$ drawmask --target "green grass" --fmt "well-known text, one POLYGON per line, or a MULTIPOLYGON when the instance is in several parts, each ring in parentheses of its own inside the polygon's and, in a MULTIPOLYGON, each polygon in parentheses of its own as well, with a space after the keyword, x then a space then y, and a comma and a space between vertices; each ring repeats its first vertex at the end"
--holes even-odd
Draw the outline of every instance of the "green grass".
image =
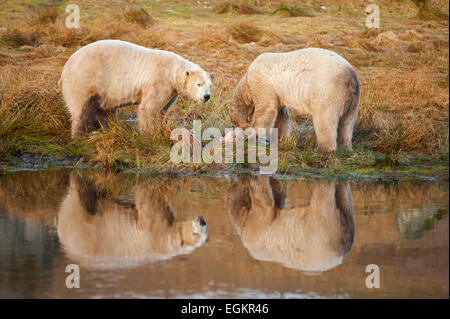
MULTIPOLYGON (((229 164, 204 163, 198 164, 175 164, 170 162, 169 155, 170 147, 169 142, 157 150, 150 150, 144 139, 138 136, 128 142, 129 146, 123 149, 117 148, 108 154, 107 165, 98 160, 98 154, 95 148, 95 140, 100 133, 91 137, 91 142, 88 142, 90 137, 69 143, 57 143, 50 141, 41 140, 31 137, 25 137, 16 143, 15 153, 1 158, 0 167, 8 167, 21 166, 21 156, 32 157, 37 165, 45 165, 50 162, 57 167, 59 162, 66 165, 66 160, 71 160, 74 166, 82 164, 89 167, 108 167, 115 170, 135 169, 154 175, 213 174, 219 172, 233 173, 253 172, 258 173, 260 164, 254 164, 248 163, 247 152, 245 152, 245 162, 229 164), (132 152, 128 150, 135 150, 138 152, 132 152), (142 151, 147 149, 147 153, 142 151)), ((416 176, 428 176, 448 180, 448 159, 440 159, 426 155, 384 154, 378 153, 365 149, 356 149, 352 152, 339 150, 335 153, 326 153, 312 149, 304 149, 295 145, 282 149, 287 146, 282 144, 279 154, 278 169, 277 173, 284 175, 303 175, 310 172, 326 177, 350 176, 354 177, 395 175, 416 176)))

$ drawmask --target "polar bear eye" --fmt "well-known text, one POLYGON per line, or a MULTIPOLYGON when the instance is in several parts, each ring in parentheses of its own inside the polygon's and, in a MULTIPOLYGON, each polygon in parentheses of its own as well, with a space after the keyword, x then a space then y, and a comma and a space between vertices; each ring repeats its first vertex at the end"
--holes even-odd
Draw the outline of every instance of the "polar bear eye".
POLYGON ((201 85, 201 83, 197 83, 197 87, 200 87, 201 85))

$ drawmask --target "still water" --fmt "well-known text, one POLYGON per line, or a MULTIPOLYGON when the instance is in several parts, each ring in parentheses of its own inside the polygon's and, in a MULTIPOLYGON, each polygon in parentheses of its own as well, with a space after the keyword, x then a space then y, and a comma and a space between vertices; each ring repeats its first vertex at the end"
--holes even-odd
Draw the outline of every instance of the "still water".
POLYGON ((423 181, 376 182, 370 181, 287 180, 265 177, 213 177, 155 178, 126 173, 117 174, 97 171, 72 171, 63 169, 46 171, 24 171, 0 175, 0 298, 319 298, 449 298, 449 254, 448 183, 423 181), (67 289, 66 283, 68 264, 77 264, 80 270, 80 288, 67 289), (378 265, 380 287, 369 289, 366 285, 366 267, 372 264, 378 265))

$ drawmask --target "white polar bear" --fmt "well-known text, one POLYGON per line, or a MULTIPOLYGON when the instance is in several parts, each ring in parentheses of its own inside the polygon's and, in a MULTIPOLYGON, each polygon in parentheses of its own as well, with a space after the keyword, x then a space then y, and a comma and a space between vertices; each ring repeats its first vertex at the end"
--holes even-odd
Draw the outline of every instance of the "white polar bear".
POLYGON ((285 53, 264 53, 256 58, 238 84, 229 105, 231 123, 235 126, 245 129, 250 128, 263 128, 267 130, 274 127, 279 129, 278 137, 286 137, 290 135, 289 115, 288 108, 296 109, 299 113, 312 115, 314 128, 316 133, 318 145, 321 149, 328 151, 335 151, 338 143, 348 150, 352 149, 352 136, 360 95, 360 87, 356 72, 346 60, 334 52, 318 48, 308 48, 285 53))
POLYGON ((138 103, 138 123, 140 131, 147 131, 151 129, 155 121, 166 115, 171 106, 175 103, 179 94, 188 96, 198 102, 205 102, 210 100, 213 76, 197 65, 172 52, 147 48, 127 42, 116 40, 101 40, 81 48, 72 55, 64 66, 59 83, 62 89, 63 96, 72 117, 72 138, 76 137, 87 131, 90 126, 96 126, 104 121, 109 113, 119 107, 138 103))

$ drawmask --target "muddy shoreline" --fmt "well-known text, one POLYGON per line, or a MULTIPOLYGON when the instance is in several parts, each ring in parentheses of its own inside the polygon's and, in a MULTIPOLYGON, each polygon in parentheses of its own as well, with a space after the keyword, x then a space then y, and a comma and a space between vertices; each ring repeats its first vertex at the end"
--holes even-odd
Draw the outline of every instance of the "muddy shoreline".
MULTIPOLYGON (((116 166, 118 167, 108 168, 88 163, 82 158, 72 157, 54 158, 56 157, 37 156, 33 154, 27 154, 9 161, 0 161, 0 173, 11 173, 19 171, 47 170, 63 168, 72 169, 84 169, 103 170, 117 172, 125 172, 139 174, 143 174, 149 176, 165 176, 174 177, 197 176, 221 177, 235 175, 259 175, 258 168, 224 167, 202 167, 183 168, 179 169, 169 166, 166 168, 155 170, 141 169, 116 166)), ((290 169, 288 173, 277 173, 270 175, 280 179, 306 179, 313 178, 347 180, 375 180, 387 182, 391 181, 406 180, 449 181, 449 172, 448 167, 436 166, 412 166, 410 167, 404 167, 392 170, 380 169, 375 168, 369 169, 365 168, 352 170, 348 169, 336 172, 327 167, 323 168, 305 169, 300 168, 296 169, 290 169), (361 170, 365 173, 357 172, 361 170)))

